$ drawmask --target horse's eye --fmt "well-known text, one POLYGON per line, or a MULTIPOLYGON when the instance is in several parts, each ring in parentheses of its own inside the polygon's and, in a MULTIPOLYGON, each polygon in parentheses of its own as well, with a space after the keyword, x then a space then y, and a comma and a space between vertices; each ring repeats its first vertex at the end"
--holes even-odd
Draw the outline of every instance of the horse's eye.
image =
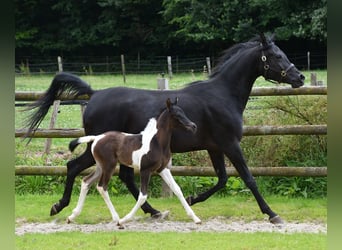
POLYGON ((276 54, 276 58, 279 59, 283 58, 282 57, 280 54, 276 54))

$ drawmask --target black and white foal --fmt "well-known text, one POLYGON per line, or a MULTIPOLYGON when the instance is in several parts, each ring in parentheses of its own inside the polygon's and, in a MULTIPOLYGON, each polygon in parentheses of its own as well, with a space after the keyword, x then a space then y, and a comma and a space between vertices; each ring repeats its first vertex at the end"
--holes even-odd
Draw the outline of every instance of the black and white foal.
POLYGON ((170 164, 171 154, 170 145, 172 130, 178 127, 185 128, 195 134, 197 126, 186 116, 184 112, 177 104, 178 98, 173 104, 168 98, 166 104, 166 108, 157 118, 151 118, 143 131, 139 134, 131 134, 115 131, 111 131, 95 136, 87 136, 81 137, 70 142, 69 147, 72 152, 78 144, 92 142, 91 150, 96 163, 96 170, 82 180, 80 196, 76 207, 68 218, 68 223, 73 220, 80 214, 88 191, 91 185, 99 179, 97 189, 102 196, 111 213, 113 221, 120 225, 131 219, 140 207, 147 199, 147 190, 150 177, 152 172, 156 171, 163 179, 179 199, 189 217, 191 217, 195 223, 201 223, 201 221, 195 214, 186 201, 180 188, 175 181, 167 165, 170 164), (137 202, 131 211, 124 217, 120 220, 119 216, 111 202, 107 191, 108 183, 118 162, 133 167, 139 168, 141 184, 140 193, 137 202))

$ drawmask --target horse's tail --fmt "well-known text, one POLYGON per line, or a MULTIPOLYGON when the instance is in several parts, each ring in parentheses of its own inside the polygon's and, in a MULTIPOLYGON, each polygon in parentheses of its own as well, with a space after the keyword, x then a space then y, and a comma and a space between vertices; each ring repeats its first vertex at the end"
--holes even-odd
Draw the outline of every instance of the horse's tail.
POLYGON ((87 143, 91 142, 95 140, 96 136, 90 135, 89 136, 85 136, 72 140, 69 144, 69 149, 72 153, 76 147, 80 144, 83 143, 87 143))
POLYGON ((44 118, 53 102, 58 99, 60 99, 62 95, 68 95, 75 98, 81 95, 87 95, 90 97, 95 91, 91 88, 89 84, 82 80, 78 77, 74 75, 69 73, 61 72, 56 75, 52 81, 49 89, 45 92, 43 96, 35 102, 29 105, 26 110, 30 110, 38 108, 34 113, 28 116, 26 121, 28 129, 27 133, 25 134, 25 138, 29 137, 30 134, 35 132, 44 118))

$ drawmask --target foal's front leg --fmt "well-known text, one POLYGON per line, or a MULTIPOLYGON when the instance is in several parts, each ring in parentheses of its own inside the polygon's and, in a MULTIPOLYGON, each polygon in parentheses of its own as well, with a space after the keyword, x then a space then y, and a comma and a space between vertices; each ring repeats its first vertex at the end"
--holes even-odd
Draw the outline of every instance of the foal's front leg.
POLYGON ((140 172, 140 179, 141 185, 140 192, 138 198, 138 199, 135 205, 132 209, 126 216, 121 219, 120 219, 118 224, 121 225, 126 222, 132 219, 132 218, 140 207, 141 207, 141 205, 145 203, 147 199, 147 189, 151 174, 149 170, 145 170, 140 172))
POLYGON ((186 201, 182 192, 179 186, 175 181, 171 173, 170 169, 166 168, 159 173, 159 174, 163 179, 166 183, 171 189, 178 198, 186 211, 187 215, 193 219, 193 220, 196 224, 200 224, 202 222, 201 221, 195 214, 189 205, 186 201))

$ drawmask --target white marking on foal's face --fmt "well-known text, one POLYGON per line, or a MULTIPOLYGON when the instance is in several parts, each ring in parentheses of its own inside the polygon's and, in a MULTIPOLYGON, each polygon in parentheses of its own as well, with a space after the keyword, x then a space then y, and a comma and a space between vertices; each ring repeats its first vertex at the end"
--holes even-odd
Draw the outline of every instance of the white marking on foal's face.
POLYGON ((150 151, 150 143, 153 137, 157 132, 157 122, 155 118, 151 118, 145 128, 140 134, 142 134, 142 144, 141 148, 137 150, 132 152, 132 164, 133 166, 137 166, 140 170, 141 162, 141 158, 150 151))

